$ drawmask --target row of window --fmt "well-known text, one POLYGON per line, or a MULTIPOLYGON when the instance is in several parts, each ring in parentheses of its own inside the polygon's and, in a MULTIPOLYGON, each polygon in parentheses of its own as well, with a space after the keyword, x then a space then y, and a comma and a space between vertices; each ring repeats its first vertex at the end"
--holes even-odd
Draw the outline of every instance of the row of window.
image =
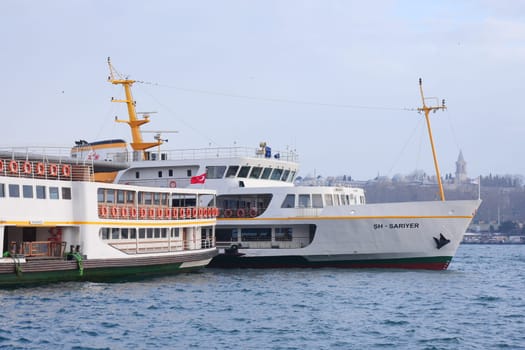
POLYGON ((118 190, 110 188, 99 188, 97 191, 97 199, 98 203, 117 204, 149 205, 156 205, 167 206, 171 204, 173 206, 181 207, 195 206, 197 201, 196 199, 196 195, 192 194, 178 194, 159 192, 149 192, 139 191, 139 192, 127 190, 118 190))
MULTIPOLYGON (((156 227, 152 228, 138 228, 138 239, 153 239, 157 238, 162 239, 167 239, 169 235, 169 237, 177 240, 180 236, 180 228, 163 228, 156 227)), ((137 228, 105 228, 100 228, 100 237, 104 240, 120 240, 137 239, 137 228)))
POLYGON ((0 197, 21 198, 19 197, 27 198, 32 199, 30 198, 45 199, 47 198, 52 199, 62 199, 71 200, 71 187, 62 187, 35 185, 37 186, 30 185, 8 184, 6 187, 6 184, 0 183, 0 197))
POLYGON ((224 177, 229 178, 236 178, 263 179, 276 180, 286 182, 293 182, 295 175, 295 171, 284 169, 265 167, 265 168, 257 166, 238 166, 207 166, 206 171, 207 179, 220 179, 224 177))
MULTIPOLYGON (((272 228, 245 228, 239 229, 235 228, 231 229, 226 229, 216 228, 216 238, 217 242, 234 242, 238 241, 239 234, 240 232, 241 241, 272 241, 272 228)), ((274 241, 293 241, 293 229, 290 227, 276 227, 274 230, 274 241)))
POLYGON ((324 194, 325 203, 323 203, 323 198, 322 194, 299 194, 297 200, 297 206, 296 203, 296 194, 287 194, 281 206, 283 208, 293 208, 297 207, 304 208, 323 208, 324 205, 329 206, 334 206, 357 204, 364 204, 364 197, 362 196, 355 198, 353 194, 324 194), (359 203, 355 200, 358 199, 359 203))

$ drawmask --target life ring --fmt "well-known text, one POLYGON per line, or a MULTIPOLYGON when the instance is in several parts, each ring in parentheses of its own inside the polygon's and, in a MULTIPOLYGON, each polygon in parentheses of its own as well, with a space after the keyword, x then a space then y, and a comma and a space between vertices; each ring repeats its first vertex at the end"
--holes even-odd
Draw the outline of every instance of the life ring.
POLYGON ((143 207, 141 207, 139 211, 140 218, 142 219, 146 218, 147 212, 147 210, 143 207))
POLYGON ((179 210, 178 208, 173 208, 172 211, 172 215, 173 219, 177 219, 178 218, 179 210))
POLYGON ((150 218, 154 218, 155 216, 155 208, 149 208, 148 213, 148 217, 150 218))
POLYGON ((68 164, 64 164, 62 167, 62 175, 66 177, 70 177, 71 175, 71 166, 68 164))
POLYGON ((231 209, 228 209, 224 210, 224 217, 227 217, 228 218, 232 216, 233 212, 231 209))
POLYGON ((171 180, 169 183, 169 187, 172 188, 176 188, 176 182, 175 180, 171 180))
POLYGON ((0 160, 0 172, 3 172, 4 170, 4 161, 2 160, 0 160))
POLYGON ((133 206, 130 210, 131 217, 134 219, 137 217, 137 209, 134 207, 133 206))
POLYGON ((121 216, 125 218, 129 216, 129 209, 126 207, 122 207, 121 210, 121 216))
POLYGON ((37 175, 42 176, 46 175, 45 174, 45 164, 41 162, 38 162, 36 166, 36 171, 37 175))
POLYGON ((115 206, 114 205, 111 209, 111 214, 113 218, 119 217, 118 216, 119 212, 119 208, 115 206))
POLYGON ((50 164, 49 167, 49 172, 51 176, 57 176, 58 174, 58 168, 57 164, 50 164))
POLYGON ((32 172, 32 166, 30 162, 28 161, 24 161, 22 169, 24 174, 31 174, 32 172))
POLYGON ((156 217, 161 218, 163 218, 163 214, 164 214, 163 208, 157 208, 156 213, 156 217))
POLYGON ((198 212, 197 208, 192 208, 192 217, 195 218, 197 217, 198 212))
POLYGON ((250 209, 249 213, 250 217, 254 217, 257 216, 257 210, 255 208, 251 208, 253 209, 250 209))
POLYGON ((168 219, 172 218, 171 217, 172 212, 170 208, 165 208, 164 211, 164 216, 168 219))
POLYGON ((14 160, 11 160, 9 163, 9 171, 12 173, 18 173, 19 167, 18 162, 14 160))
POLYGON ((191 218, 191 214, 192 212, 191 208, 187 207, 189 208, 186 208, 186 217, 191 218))
POLYGON ((179 213, 180 218, 183 219, 185 218, 185 208, 180 208, 179 213))
POLYGON ((201 218, 203 217, 203 208, 200 208, 199 206, 198 211, 198 217, 201 218))
POLYGON ((108 208, 105 206, 101 206, 100 209, 100 214, 98 214, 102 217, 107 217, 108 213, 108 208))
POLYGON ((237 217, 245 217, 245 210, 241 208, 237 210, 237 217))

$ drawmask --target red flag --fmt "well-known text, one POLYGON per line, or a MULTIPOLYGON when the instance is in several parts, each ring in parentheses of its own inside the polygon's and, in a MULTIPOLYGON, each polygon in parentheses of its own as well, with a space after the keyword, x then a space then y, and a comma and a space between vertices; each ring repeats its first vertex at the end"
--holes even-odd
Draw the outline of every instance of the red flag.
POLYGON ((204 184, 206 179, 206 173, 203 173, 203 174, 191 177, 190 183, 193 184, 204 184))

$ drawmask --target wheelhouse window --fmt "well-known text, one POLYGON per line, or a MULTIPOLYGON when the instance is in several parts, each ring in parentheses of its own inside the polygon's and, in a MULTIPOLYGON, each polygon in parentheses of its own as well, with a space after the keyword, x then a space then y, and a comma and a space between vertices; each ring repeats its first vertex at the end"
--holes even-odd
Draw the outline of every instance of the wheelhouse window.
MULTIPOLYGON (((97 199, 98 203, 102 203, 105 202, 105 196, 104 189, 102 188, 98 188, 97 193, 97 199)), ((37 191, 38 193, 38 190, 37 191)))
POLYGON ((280 180, 281 177, 283 172, 283 169, 274 169, 271 175, 271 180, 280 180))
POLYGON ((117 193, 117 203, 123 204, 125 201, 125 192, 122 190, 118 190, 117 193))
POLYGON ((240 166, 229 166, 228 171, 227 169, 226 177, 228 178, 235 177, 237 174, 239 167, 240 166))
POLYGON ((294 208, 295 206, 295 194, 287 194, 283 202, 281 207, 284 208, 294 208))
POLYGON ((312 207, 315 208, 323 208, 322 194, 312 194, 312 207))
POLYGON ((243 178, 247 178, 249 172, 251 167, 249 166, 242 166, 238 174, 238 177, 243 178))
POLYGON ((106 203, 115 203, 115 191, 112 189, 107 189, 106 192, 106 203))
POLYGON ((206 175, 207 179, 219 179, 223 177, 226 170, 226 166, 207 166, 206 169, 206 175))
POLYGON ((29 185, 23 185, 23 198, 33 198, 33 186, 29 185))
POLYGON ((290 171, 289 170, 285 170, 283 173, 281 180, 281 181, 286 182, 290 173, 290 171))
POLYGON ((295 177, 295 173, 297 172, 293 171, 292 170, 291 174, 288 179, 288 182, 293 182, 293 181, 295 177))
POLYGON ((130 191, 126 191, 126 203, 131 204, 135 203, 134 202, 135 194, 135 192, 130 191))
POLYGON ((260 176, 262 172, 262 167, 253 167, 251 172, 249 176, 249 178, 258 179, 260 176))
POLYGON ((272 171, 272 168, 264 168, 262 175, 261 174, 261 179, 269 179, 270 175, 272 171))
POLYGON ((20 197, 20 189, 18 184, 9 184, 9 197, 13 198, 17 198, 20 197))

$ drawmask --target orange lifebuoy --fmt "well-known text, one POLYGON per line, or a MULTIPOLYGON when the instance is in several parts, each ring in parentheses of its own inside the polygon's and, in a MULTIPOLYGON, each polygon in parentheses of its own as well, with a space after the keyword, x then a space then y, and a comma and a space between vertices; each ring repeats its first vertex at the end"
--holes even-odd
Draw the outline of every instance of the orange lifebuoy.
POLYGON ((163 218, 163 212, 164 214, 163 208, 157 208, 156 212, 156 216, 159 218, 163 218))
POLYGON ((140 218, 142 219, 146 218, 147 212, 147 210, 143 207, 141 207, 139 211, 140 218))
POLYGON ((119 208, 115 206, 111 208, 111 213, 112 217, 116 218, 117 217, 118 217, 119 212, 119 208))
POLYGON ((18 173, 19 167, 18 162, 14 160, 11 160, 9 163, 9 169, 11 173, 18 173))
POLYGON ((203 208, 199 207, 198 210, 198 214, 197 214, 199 218, 202 218, 203 216, 203 208))
POLYGON ((241 208, 237 210, 237 217, 245 217, 245 210, 241 208))
POLYGON ((45 174, 45 164, 41 162, 38 162, 36 166, 36 171, 37 175, 42 176, 46 175, 45 174))
POLYGON ((25 160, 22 167, 24 175, 25 174, 31 174, 32 172, 32 166, 30 162, 25 160))
POLYGON ((191 214, 192 212, 191 208, 187 207, 189 208, 186 208, 186 217, 191 218, 191 214))
POLYGON ((58 168, 57 164, 50 164, 49 167, 49 174, 52 176, 57 176, 58 174, 58 168))
POLYGON ((164 216, 168 219, 172 218, 171 217, 172 212, 170 208, 165 208, 164 211, 164 216))
POLYGON ((255 208, 251 208, 253 209, 250 209, 249 213, 250 217, 254 217, 257 216, 257 210, 255 208))
POLYGON ((173 219, 177 219, 178 218, 179 210, 178 208, 173 208, 172 211, 172 215, 173 219))
POLYGON ((183 219, 185 218, 185 208, 180 208, 179 213, 179 217, 183 219))
POLYGON ((195 218, 197 217, 198 212, 197 208, 192 208, 192 217, 195 218))
POLYGON ((62 175, 68 177, 72 176, 71 175, 71 166, 68 164, 64 164, 62 167, 62 175))
POLYGON ((233 212, 231 209, 228 209, 224 210, 224 217, 228 217, 228 218, 232 216, 233 212))
POLYGON ((149 208, 148 213, 148 217, 150 218, 154 218, 155 216, 155 208, 149 208))
POLYGON ((176 182, 175 180, 171 180, 169 183, 169 187, 171 188, 175 188, 176 186, 176 182))
POLYGON ((122 207, 121 210, 121 216, 124 217, 128 217, 129 215, 129 209, 126 207, 122 207))
POLYGON ((137 209, 134 207, 133 206, 130 210, 131 217, 134 219, 137 217, 137 209))
POLYGON ((100 209, 100 214, 98 214, 102 217, 107 217, 108 213, 108 208, 105 206, 101 206, 100 209))

